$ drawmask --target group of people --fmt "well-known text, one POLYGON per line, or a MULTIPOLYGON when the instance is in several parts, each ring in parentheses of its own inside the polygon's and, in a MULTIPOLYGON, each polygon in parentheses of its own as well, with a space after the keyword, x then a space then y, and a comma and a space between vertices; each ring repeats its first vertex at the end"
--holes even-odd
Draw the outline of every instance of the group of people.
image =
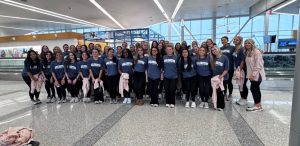
POLYGON ((144 105, 144 95, 149 95, 151 99, 150 104, 154 107, 159 106, 159 99, 164 95, 166 102, 166 107, 175 108, 175 92, 181 92, 186 101, 185 107, 196 108, 195 98, 198 94, 201 98, 200 108, 209 108, 208 100, 211 98, 213 108, 220 111, 225 108, 225 100, 232 98, 233 87, 232 80, 236 80, 239 88, 241 98, 237 102, 238 105, 246 105, 248 95, 247 80, 251 82, 250 89, 254 98, 255 106, 247 108, 247 111, 262 111, 260 85, 265 78, 264 63, 262 56, 262 51, 258 49, 252 39, 243 40, 242 36, 235 36, 233 43, 235 45, 230 45, 228 37, 225 36, 221 39, 223 46, 219 48, 212 39, 208 39, 200 45, 194 40, 190 46, 185 42, 173 44, 167 41, 162 40, 158 41, 152 41, 151 47, 147 42, 137 43, 127 48, 127 43, 123 41, 122 46, 118 46, 115 50, 109 46, 105 46, 102 53, 100 45, 95 45, 91 42, 87 47, 86 45, 68 46, 68 44, 63 45, 63 51, 59 47, 55 47, 52 53, 47 46, 43 46, 40 54, 32 50, 28 51, 27 57, 24 62, 24 68, 22 74, 24 80, 29 87, 29 95, 34 105, 41 102, 39 96, 43 82, 48 95, 48 103, 56 102, 61 103, 67 102, 66 95, 66 88, 72 97, 69 102, 93 102, 97 104, 104 102, 105 90, 111 99, 110 104, 117 104, 117 96, 123 97, 123 104, 131 104, 132 100, 132 92, 134 93, 137 105, 144 105))

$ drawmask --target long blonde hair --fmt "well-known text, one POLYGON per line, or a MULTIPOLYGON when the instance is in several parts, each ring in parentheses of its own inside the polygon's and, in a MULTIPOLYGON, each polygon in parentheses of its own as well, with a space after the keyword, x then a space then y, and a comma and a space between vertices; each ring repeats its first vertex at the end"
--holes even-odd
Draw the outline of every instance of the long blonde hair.
POLYGON ((236 38, 241 42, 235 46, 235 52, 238 54, 241 48, 242 48, 243 38, 244 37, 238 36, 234 37, 236 38))
POLYGON ((247 41, 246 39, 244 43, 246 43, 247 42, 251 44, 251 46, 250 50, 246 48, 245 47, 245 52, 246 56, 251 57, 253 54, 256 48, 255 43, 253 39, 247 39, 247 41))
POLYGON ((216 58, 219 56, 222 56, 222 53, 220 48, 216 45, 215 45, 211 48, 210 53, 210 63, 212 68, 215 68, 216 58), (217 56, 212 53, 213 48, 217 49, 218 51, 218 56, 217 56))

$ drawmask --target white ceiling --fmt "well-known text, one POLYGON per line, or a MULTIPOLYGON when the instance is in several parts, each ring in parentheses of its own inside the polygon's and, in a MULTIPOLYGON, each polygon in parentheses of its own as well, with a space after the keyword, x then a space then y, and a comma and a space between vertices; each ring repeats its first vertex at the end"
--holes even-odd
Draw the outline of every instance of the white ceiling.
MULTIPOLYGON (((148 26, 157 23, 167 21, 156 5, 153 0, 97 0, 97 2, 121 24, 127 29, 132 28, 139 28, 148 26)), ((176 16, 174 21, 178 21, 182 19, 196 19, 231 16, 244 15, 249 15, 249 7, 259 0, 185 0, 183 3, 176 16)), ((69 16, 106 26, 111 28, 120 29, 118 26, 103 13, 96 8, 89 0, 28 0, 24 2, 20 0, 13 0, 22 3, 69 16)), ((22 20, 10 18, 4 18, 0 16, 0 26, 6 26, 13 27, 36 30, 43 30, 66 29, 84 27, 79 25, 61 24, 28 20, 22 20)), ((3 15, 28 18, 71 23, 76 23, 70 21, 26 10, 0 3, 0 15, 3 15)), ((159 0, 159 1, 169 17, 171 17, 177 4, 178 0, 159 0)), ((8 28, 0 28, 0 36, 7 35, 12 35, 28 33, 28 30, 20 30, 8 28)))

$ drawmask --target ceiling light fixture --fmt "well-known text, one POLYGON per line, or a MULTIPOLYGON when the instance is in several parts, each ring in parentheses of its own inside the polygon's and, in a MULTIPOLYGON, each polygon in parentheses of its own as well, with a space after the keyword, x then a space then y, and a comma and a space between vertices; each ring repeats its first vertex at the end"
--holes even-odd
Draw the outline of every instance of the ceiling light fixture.
MULTIPOLYGON (((35 21, 44 22, 55 23, 62 24, 77 25, 81 25, 81 26, 84 24, 69 23, 65 22, 61 22, 46 20, 38 19, 28 18, 20 17, 10 16, 4 15, 0 15, 0 17, 7 18, 17 19, 28 20, 35 21)), ((91 25, 84 25, 87 26, 93 26, 91 25)))
POLYGON ((15 27, 1 26, 0 27, 1 28, 13 29, 24 30, 35 31, 37 30, 24 28, 15 27))
POLYGON ((69 16, 65 15, 50 11, 39 8, 32 6, 24 4, 10 0, 2 0, 0 3, 6 4, 12 6, 24 9, 35 12, 58 18, 66 20, 71 21, 82 24, 87 24, 95 26, 104 27, 108 28, 109 27, 103 26, 98 24, 83 20, 69 16))
POLYGON ((108 13, 101 5, 94 0, 88 0, 94 5, 107 16, 120 27, 120 28, 125 29, 121 24, 108 13))
POLYGON ((172 21, 170 19, 164 10, 162 6, 159 2, 158 0, 154 0, 155 3, 163 14, 169 23, 170 22, 172 21))
POLYGON ((275 11, 276 11, 294 2, 298 0, 291 0, 281 5, 274 9, 272 10, 275 11))
POLYGON ((171 19, 173 20, 175 17, 182 4, 184 0, 179 0, 173 13, 171 19))

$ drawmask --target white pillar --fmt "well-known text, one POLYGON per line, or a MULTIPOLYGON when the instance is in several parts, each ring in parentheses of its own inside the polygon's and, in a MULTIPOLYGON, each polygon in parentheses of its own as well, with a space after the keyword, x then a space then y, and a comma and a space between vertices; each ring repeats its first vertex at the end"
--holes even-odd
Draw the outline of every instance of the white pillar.
POLYGON ((216 42, 216 17, 213 17, 212 22, 212 38, 213 42, 216 42))
MULTIPOLYGON (((298 76, 300 72, 300 67, 299 69, 300 63, 300 43, 299 45, 300 39, 300 25, 298 27, 297 41, 298 41, 296 49, 296 60, 295 67, 294 86, 294 90, 293 94, 292 105, 291 120, 290 129, 289 146, 299 146, 300 144, 300 103, 300 89, 299 91, 300 83, 300 77, 298 76)), ((300 18, 300 11, 299 7, 298 6, 299 12, 299 13, 298 17, 300 18)), ((298 24, 300 24, 300 20, 299 18, 299 20, 298 24)))
MULTIPOLYGON (((267 36, 268 35, 269 27, 269 20, 270 14, 268 10, 265 14, 264 21, 264 36, 267 36)), ((268 51, 268 46, 269 48, 268 44, 264 44, 264 50, 267 51, 268 51)))
POLYGON ((168 41, 171 42, 172 35, 171 31, 172 33, 172 22, 168 22, 168 41))

